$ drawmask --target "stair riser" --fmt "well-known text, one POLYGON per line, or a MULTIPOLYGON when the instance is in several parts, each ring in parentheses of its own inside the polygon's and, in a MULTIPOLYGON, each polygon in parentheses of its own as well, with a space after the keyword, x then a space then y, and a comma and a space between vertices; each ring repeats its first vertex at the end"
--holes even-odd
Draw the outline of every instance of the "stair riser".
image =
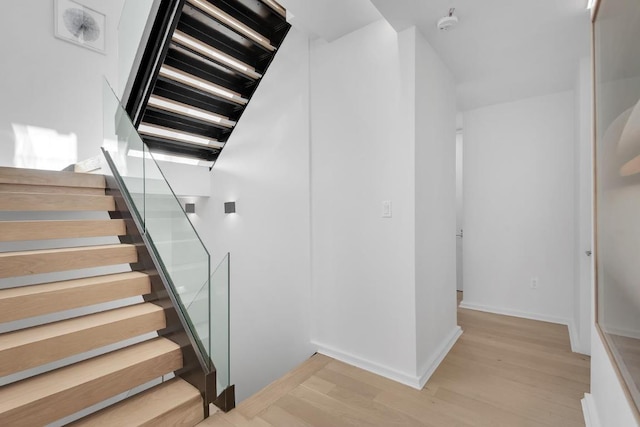
POLYGON ((50 171, 0 167, 0 183, 7 184, 35 185, 50 186, 80 187, 99 188, 105 189, 105 180, 103 176, 94 174, 83 174, 70 172, 50 171))
POLYGON ((107 196, 58 195, 52 194, 34 194, 12 193, 0 193, 0 211, 111 211, 115 210, 115 203, 113 197, 107 196))
MULTIPOLYGON (((0 351, 0 376, 8 375, 101 347, 140 335, 166 328, 165 316, 162 310, 107 324, 93 327, 51 338, 40 340, 0 351)), ((21 332, 7 335, 5 339, 10 339, 21 332)), ((3 342, 2 337, 0 337, 0 344, 3 342)))
POLYGON ((82 409, 100 402, 110 397, 131 389, 182 367, 182 356, 179 348, 171 352, 137 363, 119 371, 88 381, 78 386, 52 394, 42 400, 34 401, 0 414, 0 425, 16 427, 29 427, 46 424, 72 414, 82 409))
POLYGON ((86 195, 91 195, 96 196, 105 195, 105 192, 104 188, 71 187, 57 186, 34 185, 22 184, 8 184, 0 183, 0 192, 19 193, 29 193, 52 194, 63 194, 86 195))
POLYGON ((37 293, 3 297, 0 293, 0 323, 9 322, 52 313, 138 296, 147 294, 151 292, 151 285, 148 276, 121 280, 115 279, 99 283, 75 287, 50 290, 45 290, 41 293, 37 293))
POLYGON ((79 269, 112 265, 133 263, 137 262, 137 254, 134 246, 125 245, 113 247, 85 250, 81 248, 75 251, 39 253, 31 254, 27 252, 22 252, 16 255, 10 255, 0 256, 0 278, 12 277, 79 269))
POLYGON ((120 236, 126 234, 126 228, 123 220, 87 220, 83 221, 4 221, 0 222, 0 241, 14 241, 37 240, 96 237, 111 236, 120 236))
POLYGON ((151 427, 162 426, 182 426, 189 427, 197 425, 204 417, 202 397, 198 391, 181 379, 175 378, 154 388, 121 402, 116 405, 89 416, 69 425, 69 427, 112 426, 147 426, 151 427))
POLYGON ((204 419, 202 398, 197 398, 188 403, 177 407, 159 417, 156 418, 145 423, 140 424, 140 427, 175 426, 194 426, 204 419))

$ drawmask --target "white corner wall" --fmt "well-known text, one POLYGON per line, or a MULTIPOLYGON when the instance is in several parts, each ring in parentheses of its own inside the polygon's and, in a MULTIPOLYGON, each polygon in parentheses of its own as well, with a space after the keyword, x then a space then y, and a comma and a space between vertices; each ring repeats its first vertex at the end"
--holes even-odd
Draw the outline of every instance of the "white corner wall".
POLYGON ((575 217, 575 136, 574 95, 571 91, 486 107, 466 112, 464 116, 464 198, 465 202, 464 233, 464 307, 472 308, 566 324, 572 324, 575 275, 574 261, 575 217), (537 289, 531 289, 531 282, 535 277, 538 282, 537 289))
POLYGON ((416 75, 415 164, 415 263, 417 362, 416 368, 423 386, 462 332, 457 325, 456 280, 456 110, 455 84, 453 76, 420 32, 416 32, 416 75))
POLYGON ((407 96, 414 89, 415 37, 407 33, 398 35, 386 21, 379 21, 331 42, 317 41, 312 45, 311 58, 312 165, 311 169, 312 215, 312 295, 313 309, 312 340, 321 352, 355 365, 406 383, 415 382, 415 274, 414 229, 415 207, 413 108, 407 96), (382 218, 382 201, 392 201, 392 218, 382 218))
POLYGON ((54 1, 23 0, 15 2, 6 2, 0 15, 0 26, 5 36, 0 41, 0 50, 3 54, 3 65, 0 91, 2 98, 0 105, 0 166, 13 166, 16 136, 12 125, 30 126, 52 130, 60 134, 76 134, 78 143, 76 157, 81 160, 97 155, 102 144, 102 79, 104 74, 112 83, 117 85, 117 27, 124 0, 105 1, 95 0, 84 0, 84 4, 106 14, 106 56, 54 37, 54 1))
POLYGON ((421 34, 414 27, 397 34, 386 21, 379 21, 332 42, 317 41, 312 47, 311 73, 312 151, 312 298, 313 310, 312 339, 319 352, 420 389, 457 337, 455 295, 455 91, 452 77, 421 34), (383 201, 392 202, 392 218, 383 217, 383 201))
POLYGON ((193 221, 211 252, 213 265, 217 264, 228 251, 231 255, 231 378, 236 387, 237 403, 283 375, 315 352, 309 339, 310 285, 309 126, 309 49, 307 37, 292 29, 281 47, 210 175, 211 198, 198 200, 193 221), (222 204, 227 201, 236 201, 237 214, 225 215, 222 204))

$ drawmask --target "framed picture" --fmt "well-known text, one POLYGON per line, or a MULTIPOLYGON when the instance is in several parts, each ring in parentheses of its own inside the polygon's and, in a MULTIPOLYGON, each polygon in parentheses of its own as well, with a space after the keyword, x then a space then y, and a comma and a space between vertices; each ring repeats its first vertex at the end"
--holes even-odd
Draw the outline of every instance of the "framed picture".
POLYGON ((105 15, 74 0, 55 0, 54 15, 54 26, 55 36, 60 39, 76 44, 101 53, 105 55, 106 43, 105 31, 106 29, 106 19, 105 15))

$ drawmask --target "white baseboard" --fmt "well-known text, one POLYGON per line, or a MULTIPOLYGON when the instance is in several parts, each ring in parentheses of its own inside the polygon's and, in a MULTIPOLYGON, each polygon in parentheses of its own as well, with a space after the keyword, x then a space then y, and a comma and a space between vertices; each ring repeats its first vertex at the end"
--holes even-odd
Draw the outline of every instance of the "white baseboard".
POLYGON ((591 394, 585 393, 584 397, 581 401, 583 413, 584 418, 586 427, 601 427, 593 398, 591 394))
POLYGON ((566 325, 568 326, 572 321, 569 319, 535 313, 502 308, 467 302, 463 300, 460 305, 460 308, 492 313, 535 320, 552 323, 566 325))
POLYGON ((419 390, 421 390, 462 334, 462 330, 458 325, 454 329, 438 348, 434 357, 426 363, 420 371, 423 373, 419 376, 411 375, 365 359, 322 344, 313 340, 312 342, 317 348, 317 352, 340 361, 384 377, 419 390))
POLYGON ((350 365, 357 367, 392 380, 417 389, 421 389, 420 384, 419 377, 411 375, 365 359, 342 351, 322 344, 313 340, 311 343, 317 347, 317 352, 350 365))
POLYGON ((460 326, 456 326, 446 339, 441 345, 432 359, 423 365, 419 372, 422 372, 419 378, 420 389, 422 389, 449 352, 462 334, 463 332, 460 326))
POLYGON ((568 327, 571 346, 572 351, 581 354, 590 354, 590 349, 584 349, 580 340, 574 322, 570 319, 563 318, 536 313, 527 312, 516 310, 488 306, 465 301, 463 300, 460 305, 460 308, 486 312, 496 314, 511 316, 552 323, 564 325, 568 327))
POLYGON ((576 329, 574 321, 569 321, 568 327, 569 333, 572 352, 587 355, 591 354, 590 348, 585 348, 585 347, 579 337, 579 335, 576 329))

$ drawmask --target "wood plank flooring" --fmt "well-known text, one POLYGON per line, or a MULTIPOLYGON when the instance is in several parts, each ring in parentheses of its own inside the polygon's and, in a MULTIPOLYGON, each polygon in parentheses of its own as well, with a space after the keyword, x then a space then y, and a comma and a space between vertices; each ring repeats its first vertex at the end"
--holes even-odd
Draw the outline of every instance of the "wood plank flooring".
POLYGON ((589 357, 571 352, 567 328, 561 325, 459 309, 458 322, 465 332, 424 388, 419 391, 321 355, 315 355, 297 368, 250 398, 240 403, 236 409, 227 414, 218 413, 202 422, 199 426, 238 427, 282 427, 399 426, 464 427, 469 426, 504 427, 527 426, 584 426, 580 400, 590 388, 589 357))

